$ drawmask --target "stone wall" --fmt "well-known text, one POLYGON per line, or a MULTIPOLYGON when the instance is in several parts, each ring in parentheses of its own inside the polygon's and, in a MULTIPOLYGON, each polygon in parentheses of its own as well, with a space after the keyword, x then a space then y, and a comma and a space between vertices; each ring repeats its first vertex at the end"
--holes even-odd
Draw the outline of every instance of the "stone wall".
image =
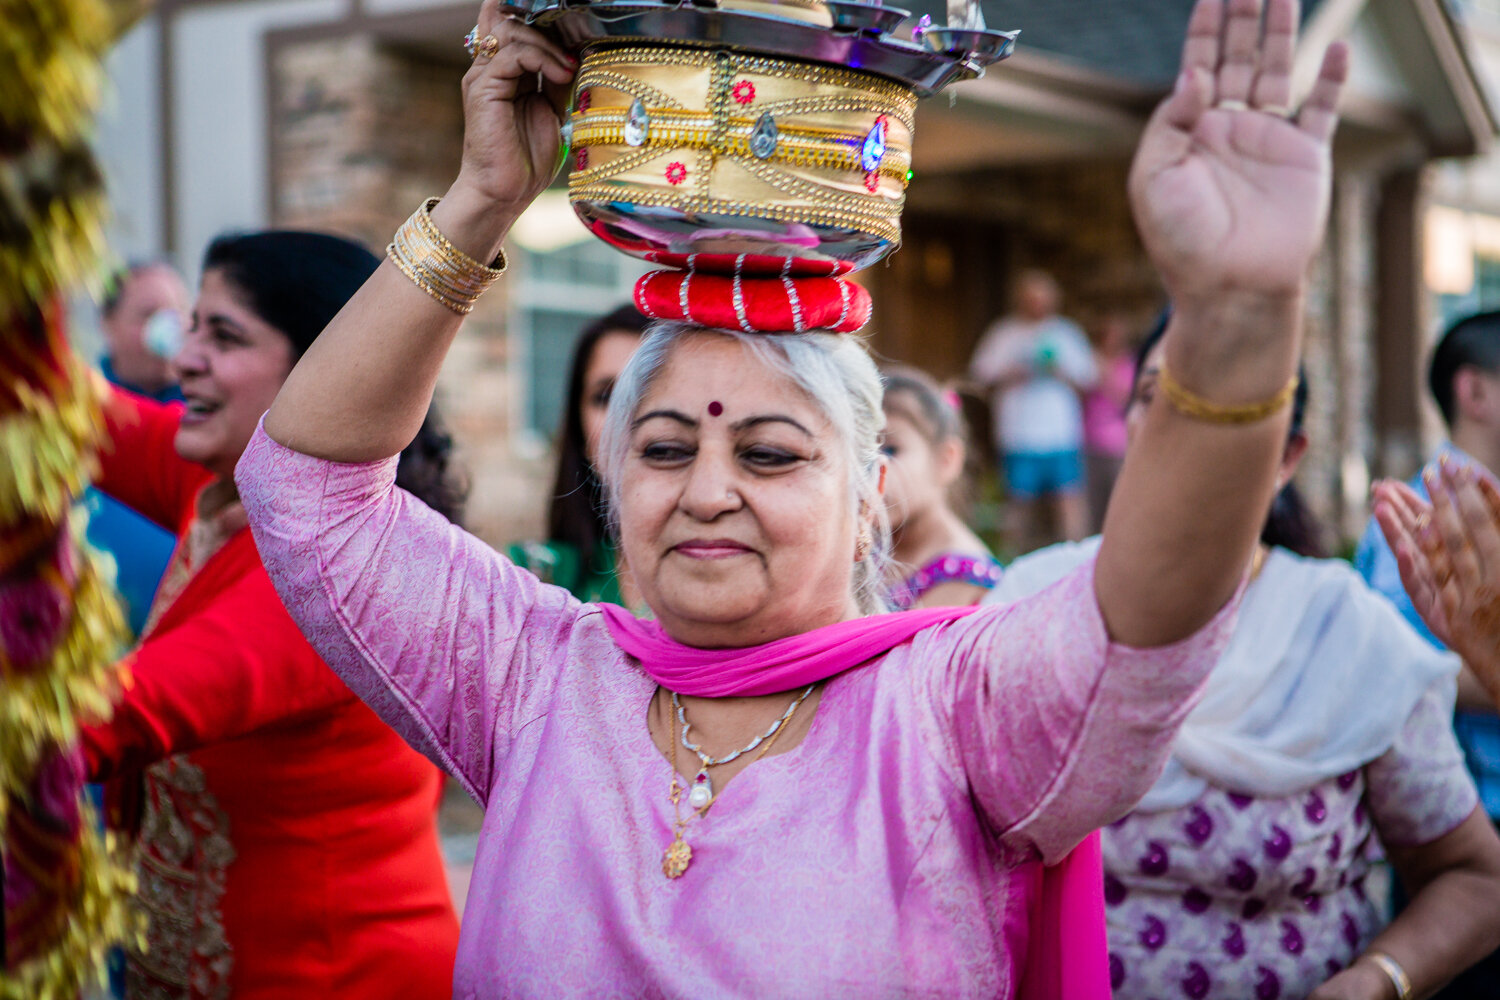
MULTIPOLYGON (((379 253, 396 227, 426 197, 443 193, 456 172, 463 138, 459 85, 464 65, 393 47, 361 34, 298 40, 271 50, 273 219, 275 225, 329 230, 356 237, 379 253)), ((464 324, 440 379, 439 404, 458 443, 460 462, 468 469, 472 487, 467 521, 472 529, 495 545, 540 534, 548 465, 546 459, 516 447, 510 343, 506 327, 507 281, 500 281, 464 324)))

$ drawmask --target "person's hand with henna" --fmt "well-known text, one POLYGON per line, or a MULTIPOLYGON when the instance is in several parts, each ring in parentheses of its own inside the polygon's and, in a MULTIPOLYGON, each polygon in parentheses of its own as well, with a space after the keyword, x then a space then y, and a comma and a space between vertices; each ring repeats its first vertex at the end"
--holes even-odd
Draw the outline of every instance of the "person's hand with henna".
POLYGON ((1430 468, 1423 477, 1432 501, 1426 501, 1404 483, 1382 482, 1375 487, 1375 515, 1397 559, 1401 579, 1419 613, 1437 638, 1460 656, 1496 706, 1500 708, 1500 489, 1489 476, 1474 466, 1445 460, 1436 468, 1430 468))

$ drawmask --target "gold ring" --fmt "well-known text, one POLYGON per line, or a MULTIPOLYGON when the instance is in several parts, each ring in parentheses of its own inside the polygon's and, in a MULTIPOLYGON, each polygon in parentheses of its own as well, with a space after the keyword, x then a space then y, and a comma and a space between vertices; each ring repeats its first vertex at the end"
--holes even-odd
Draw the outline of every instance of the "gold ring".
POLYGON ((477 44, 476 53, 476 57, 482 57, 488 59, 493 58, 499 50, 500 44, 496 36, 492 34, 486 34, 477 44))
POLYGON ((479 36, 479 28, 477 24, 466 34, 462 42, 464 48, 472 59, 476 56, 476 48, 479 36))
POLYGON ((1227 111, 1241 111, 1248 110, 1248 106, 1246 102, 1240 100, 1230 99, 1222 99, 1215 104, 1217 109, 1227 111))

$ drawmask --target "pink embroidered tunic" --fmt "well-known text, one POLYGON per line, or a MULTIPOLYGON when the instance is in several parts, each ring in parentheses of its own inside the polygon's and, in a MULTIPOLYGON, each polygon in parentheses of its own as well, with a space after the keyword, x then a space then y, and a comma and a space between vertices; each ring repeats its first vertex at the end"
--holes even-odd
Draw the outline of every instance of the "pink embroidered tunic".
POLYGON ((598 609, 526 573, 394 487, 395 461, 343 465, 300 455, 257 432, 239 467, 240 490, 262 557, 291 614, 326 661, 396 730, 455 777, 485 810, 455 971, 455 998, 572 996, 657 997, 1012 997, 1026 952, 1029 905, 1044 861, 1056 861, 1092 830, 1121 816, 1159 775, 1179 722, 1228 635, 1231 612, 1177 646, 1141 651, 1110 643, 1093 595, 1091 565, 1031 599, 930 628, 874 662, 830 679, 803 743, 752 765, 727 786, 710 814, 687 825, 694 860, 682 879, 665 879, 660 860, 673 835, 669 764, 650 739, 645 716, 656 685, 613 641, 598 609))

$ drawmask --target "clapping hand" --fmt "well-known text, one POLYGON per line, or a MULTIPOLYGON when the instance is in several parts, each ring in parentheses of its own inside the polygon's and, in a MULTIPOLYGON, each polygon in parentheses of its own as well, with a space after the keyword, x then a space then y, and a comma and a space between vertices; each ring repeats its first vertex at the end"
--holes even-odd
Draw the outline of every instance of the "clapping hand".
POLYGON ((1348 53, 1342 42, 1329 46, 1314 86, 1299 112, 1292 112, 1292 72, 1298 22, 1297 0, 1268 0, 1263 30, 1261 0, 1199 0, 1190 19, 1181 70, 1173 94, 1159 107, 1146 128, 1130 176, 1130 195, 1145 246, 1178 307, 1229 293, 1296 294, 1321 239, 1328 209, 1331 171, 1330 145, 1336 122, 1336 105, 1347 73, 1348 53))
POLYGON ((1432 500, 1426 501, 1404 484, 1386 481, 1376 486, 1375 516, 1395 555, 1402 581, 1415 607, 1435 636, 1460 655, 1493 698, 1500 702, 1500 490, 1488 475, 1469 464, 1460 465, 1445 458, 1439 467, 1428 470, 1425 481, 1432 500))

